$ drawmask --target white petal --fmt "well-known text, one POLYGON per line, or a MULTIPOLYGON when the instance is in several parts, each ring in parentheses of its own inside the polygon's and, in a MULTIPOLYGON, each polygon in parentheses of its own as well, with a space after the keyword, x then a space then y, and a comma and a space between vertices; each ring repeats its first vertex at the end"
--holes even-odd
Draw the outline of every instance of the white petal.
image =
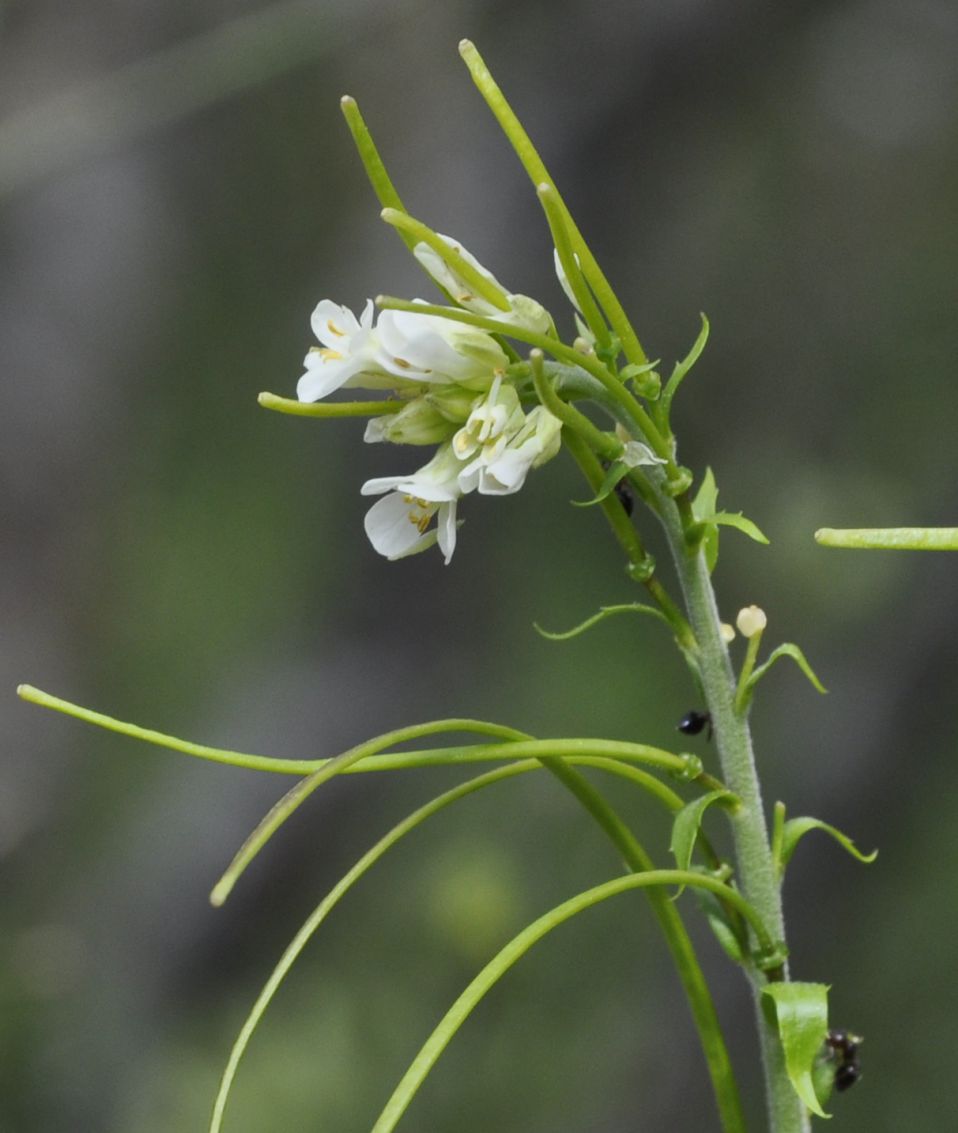
POLYGON ((489 495, 500 495, 511 494, 520 490, 524 483, 538 448, 531 442, 519 449, 507 449, 500 458, 485 468, 480 478, 479 489, 480 494, 489 495))
POLYGON ((632 468, 645 465, 666 464, 666 460, 655 455, 651 449, 642 442, 631 440, 625 444, 620 460, 628 467, 632 468))
POLYGON ((392 561, 426 549, 438 540, 436 529, 422 534, 411 517, 411 509, 404 496, 395 492, 376 502, 365 516, 364 527, 369 540, 376 551, 392 561))
POLYGON ((327 347, 338 350, 348 349, 351 337, 360 331, 361 325, 350 309, 339 305, 325 298, 315 308, 311 317, 311 327, 317 340, 327 347))
POLYGON ((385 442, 385 429, 388 418, 387 414, 381 416, 371 418, 367 423, 363 438, 364 442, 369 443, 385 442))
POLYGON ((382 494, 384 492, 397 490, 404 481, 408 480, 408 476, 393 476, 391 477, 385 477, 375 478, 368 480, 362 485, 361 494, 365 496, 382 494))
POLYGON ((445 565, 449 564, 455 549, 458 524, 456 519, 457 503, 454 499, 451 503, 440 505, 438 517, 437 535, 440 549, 444 556, 445 565))
POLYGON ((347 357, 339 359, 326 357, 318 351, 311 351, 304 359, 305 371, 297 383, 297 398, 302 402, 314 402, 320 400, 343 386, 354 374, 356 367, 356 361, 347 357))

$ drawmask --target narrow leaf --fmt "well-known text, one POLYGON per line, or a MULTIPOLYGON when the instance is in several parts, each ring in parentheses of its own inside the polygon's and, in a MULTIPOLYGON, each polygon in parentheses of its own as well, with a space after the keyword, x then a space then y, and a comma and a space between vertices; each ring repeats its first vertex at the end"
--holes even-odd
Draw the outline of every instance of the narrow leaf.
POLYGON ((696 899, 722 949, 732 962, 738 964, 745 964, 747 956, 747 940, 742 939, 736 927, 731 922, 727 912, 716 895, 706 891, 697 891, 696 899))
POLYGON ((680 362, 676 364, 663 393, 663 401, 667 410, 679 386, 702 354, 709 336, 709 322, 704 313, 700 315, 702 327, 688 355, 680 362))
POLYGON ((624 613, 636 613, 654 616, 669 626, 668 620, 660 609, 644 603, 628 603, 602 607, 599 612, 567 631, 561 632, 555 632, 547 631, 536 623, 532 624, 537 633, 548 640, 558 641, 571 639, 583 633, 595 625, 609 617, 624 613))
POLYGON ((692 502, 693 516, 706 527, 702 542, 707 566, 710 573, 714 570, 718 558, 719 544, 719 530, 714 518, 717 506, 718 491, 713 471, 708 466, 698 491, 692 502))
POLYGON ((747 682, 746 691, 751 691, 757 683, 780 658, 787 657, 793 659, 816 690, 824 695, 827 691, 812 669, 800 648, 792 643, 784 643, 775 649, 764 664, 756 668, 747 682))
POLYGON ((570 501, 574 506, 583 507, 592 506, 606 499, 613 491, 618 484, 629 472, 629 466, 621 461, 615 461, 610 466, 594 497, 585 501, 570 501))
POLYGON ((706 518, 704 521, 733 527, 741 531, 755 541, 764 544, 768 544, 769 540, 755 523, 739 513, 731 513, 722 511, 706 518))
POLYGON ((718 490, 713 471, 709 466, 706 471, 701 484, 692 502, 692 508, 694 516, 701 521, 704 517, 714 515, 717 505, 718 490))
POLYGON ((787 1071, 792 1085, 799 1097, 809 1110, 823 1118, 831 1116, 822 1109, 814 1088, 812 1071, 827 1033, 827 999, 828 985, 817 983, 777 982, 763 987, 763 992, 774 1004, 778 1030, 784 1050, 787 1071))
POLYGON ((712 804, 721 800, 734 800, 735 796, 730 792, 723 790, 714 790, 689 802, 676 814, 673 823, 670 845, 670 851, 675 857, 678 868, 684 870, 690 867, 694 848, 705 812, 712 804))
POLYGON ((786 821, 783 828, 780 858, 780 869, 783 870, 791 858, 800 839, 808 832, 815 829, 821 830, 829 835, 835 840, 850 854, 862 863, 869 864, 875 860, 878 853, 877 849, 867 854, 858 849, 852 839, 833 826, 813 817, 798 817, 786 821))

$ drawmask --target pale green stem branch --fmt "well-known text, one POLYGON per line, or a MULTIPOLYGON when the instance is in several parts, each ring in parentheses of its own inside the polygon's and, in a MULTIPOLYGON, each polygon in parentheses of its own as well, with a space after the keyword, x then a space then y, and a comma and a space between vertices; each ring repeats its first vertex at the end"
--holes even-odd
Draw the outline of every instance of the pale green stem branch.
POLYGON ((815 532, 815 540, 824 546, 859 549, 916 550, 958 550, 958 528, 938 528, 906 527, 882 529, 840 529, 822 528, 815 532))

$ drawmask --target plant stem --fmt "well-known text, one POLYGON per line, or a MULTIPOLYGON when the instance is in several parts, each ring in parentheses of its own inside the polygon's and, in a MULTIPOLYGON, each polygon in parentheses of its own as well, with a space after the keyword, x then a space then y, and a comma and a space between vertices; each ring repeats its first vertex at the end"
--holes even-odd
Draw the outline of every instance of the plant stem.
MULTIPOLYGON (((709 573, 701 550, 690 551, 677 502, 662 493, 658 499, 658 513, 666 532, 697 643, 696 658, 726 785, 738 796, 741 805, 730 819, 734 840, 738 882, 745 897, 758 912, 771 933, 784 945, 785 937, 780 888, 776 877, 747 717, 735 711, 735 680, 725 643, 721 635, 719 615, 709 573)), ((748 971, 753 993, 764 1070, 770 1133, 808 1133, 810 1126, 806 1110, 789 1082, 779 1036, 763 1005, 761 990, 770 977, 754 966, 748 971)), ((788 979, 787 967, 784 963, 773 977, 788 979)))

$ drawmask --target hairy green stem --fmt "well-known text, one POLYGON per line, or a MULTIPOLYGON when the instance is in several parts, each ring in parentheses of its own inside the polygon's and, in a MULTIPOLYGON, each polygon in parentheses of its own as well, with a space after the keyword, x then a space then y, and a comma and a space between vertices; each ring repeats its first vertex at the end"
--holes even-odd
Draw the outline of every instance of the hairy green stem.
MULTIPOLYGON (((734 839, 738 882, 745 897, 758 912, 771 933, 784 945, 785 935, 781 895, 771 849, 746 713, 735 711, 735 680, 728 654, 709 573, 701 549, 690 550, 677 503, 663 494, 659 500, 659 513, 669 541, 697 645, 696 660, 711 719, 723 777, 741 804, 729 817, 734 839)), ((765 1076, 770 1133, 809 1133, 809 1118, 788 1077, 781 1043, 774 1025, 763 1008, 761 990, 770 977, 753 966, 749 972, 752 987, 765 1076)), ((772 976, 787 979, 787 967, 784 963, 772 976)))

